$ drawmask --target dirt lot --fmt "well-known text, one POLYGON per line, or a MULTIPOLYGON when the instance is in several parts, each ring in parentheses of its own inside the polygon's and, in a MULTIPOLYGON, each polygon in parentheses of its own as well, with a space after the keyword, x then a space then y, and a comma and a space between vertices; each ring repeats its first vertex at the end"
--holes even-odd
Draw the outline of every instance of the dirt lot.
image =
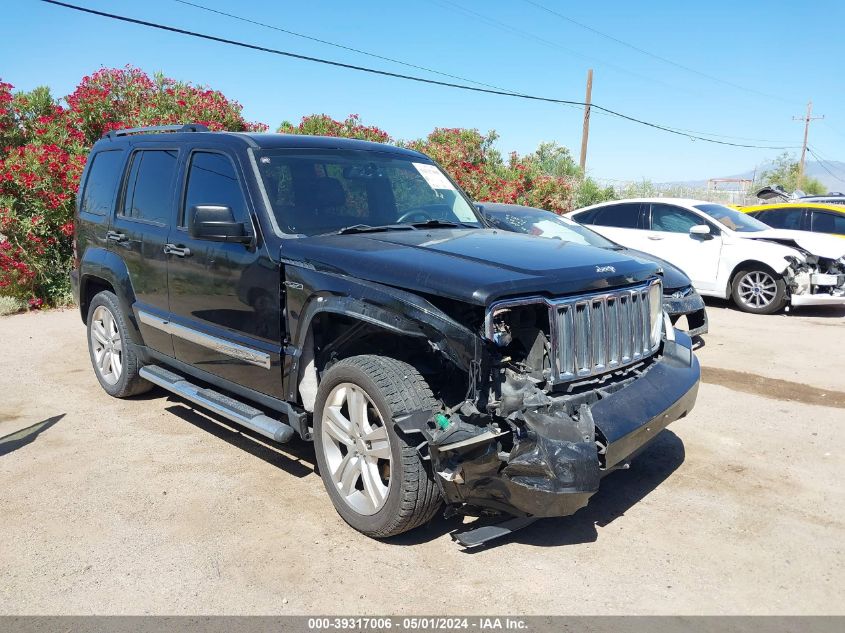
POLYGON ((716 303, 710 310, 712 332, 699 352, 705 379, 695 411, 670 427, 630 469, 609 476, 587 508, 570 518, 541 521, 492 547, 476 552, 463 552, 448 536, 458 523, 443 520, 391 542, 372 541, 352 531, 337 517, 314 470, 311 446, 300 442, 279 448, 228 427, 159 390, 128 402, 109 398, 99 387, 89 366, 83 326, 74 310, 0 318, 0 614, 115 614, 460 613, 575 614, 590 613, 775 614, 845 613, 841 598, 845 574, 845 489, 841 483, 845 437, 845 311, 830 310, 766 317, 745 315, 716 303))

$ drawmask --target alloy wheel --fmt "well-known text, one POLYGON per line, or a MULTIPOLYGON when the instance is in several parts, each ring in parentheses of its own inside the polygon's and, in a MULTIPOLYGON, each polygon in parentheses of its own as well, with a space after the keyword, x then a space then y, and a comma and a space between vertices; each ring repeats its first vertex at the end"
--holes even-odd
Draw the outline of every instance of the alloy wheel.
POLYGON ((337 385, 330 393, 323 410, 321 430, 323 450, 331 479, 345 503, 356 512, 366 515, 373 515, 382 508, 388 496, 392 466, 390 439, 383 419, 371 399, 362 388, 348 381, 337 385))
POLYGON ((100 305, 95 310, 92 316, 90 328, 90 340, 93 352, 94 367, 101 379, 109 385, 115 385, 120 378, 123 370, 123 353, 121 336, 114 316, 110 310, 104 306, 100 305))
POLYGON ((777 285, 775 279, 768 273, 761 271, 751 271, 742 276, 739 282, 738 293, 740 300, 745 304, 756 309, 764 308, 771 305, 777 295, 777 285))

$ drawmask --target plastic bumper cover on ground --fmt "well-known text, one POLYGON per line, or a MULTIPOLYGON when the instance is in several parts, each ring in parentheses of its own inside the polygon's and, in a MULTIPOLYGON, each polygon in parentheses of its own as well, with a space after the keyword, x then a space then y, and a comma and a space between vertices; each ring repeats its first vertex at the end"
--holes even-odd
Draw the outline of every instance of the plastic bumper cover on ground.
POLYGON ((502 453, 496 439, 475 447, 463 455, 451 456, 453 469, 461 475, 449 481, 441 479, 441 485, 449 503, 495 509, 516 515, 544 517, 569 515, 586 505, 589 499, 598 489, 601 476, 644 448, 671 422, 685 416, 694 406, 700 378, 700 368, 688 336, 676 331, 677 340, 665 342, 662 356, 644 373, 623 388, 599 400, 589 407, 583 406, 577 420, 565 414, 553 399, 551 405, 522 412, 524 426, 514 436, 510 453, 502 453), (595 441, 597 437, 605 446, 605 453, 600 458, 595 441))

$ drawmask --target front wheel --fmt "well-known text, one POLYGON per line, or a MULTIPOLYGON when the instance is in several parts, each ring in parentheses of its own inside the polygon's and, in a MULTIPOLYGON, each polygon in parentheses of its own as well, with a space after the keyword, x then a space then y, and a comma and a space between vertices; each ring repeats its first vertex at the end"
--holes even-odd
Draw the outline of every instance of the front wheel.
POLYGON ((735 275, 732 285, 732 297, 737 306, 744 311, 757 314, 772 314, 782 309, 786 303, 786 285, 782 277, 764 268, 750 268, 739 272, 735 275))
POLYGON ((363 355, 345 359, 332 366, 324 375, 317 393, 314 414, 314 436, 317 464, 326 489, 337 511, 349 525, 368 536, 380 538, 396 535, 414 528, 430 520, 441 505, 439 492, 431 474, 415 448, 394 428, 393 419, 400 414, 423 410, 434 410, 437 404, 428 385, 416 369, 407 363, 381 356, 363 355))

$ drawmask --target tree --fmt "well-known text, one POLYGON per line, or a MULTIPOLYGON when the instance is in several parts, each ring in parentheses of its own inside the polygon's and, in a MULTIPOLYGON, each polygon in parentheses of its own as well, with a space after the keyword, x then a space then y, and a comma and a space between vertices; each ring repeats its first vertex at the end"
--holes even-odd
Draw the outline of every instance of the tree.
POLYGON ((799 190, 812 195, 820 195, 826 193, 827 189, 819 180, 805 176, 799 184, 799 160, 785 152, 774 159, 772 168, 763 172, 755 186, 755 190, 761 186, 779 186, 788 192, 799 190))

